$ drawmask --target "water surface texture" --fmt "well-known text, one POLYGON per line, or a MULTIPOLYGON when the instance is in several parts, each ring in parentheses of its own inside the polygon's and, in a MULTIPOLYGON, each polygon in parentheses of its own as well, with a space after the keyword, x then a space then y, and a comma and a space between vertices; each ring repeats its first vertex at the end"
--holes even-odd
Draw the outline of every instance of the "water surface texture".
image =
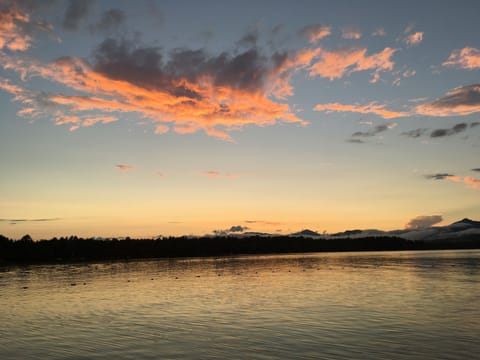
POLYGON ((0 359, 227 359, 468 359, 477 358, 480 351, 480 251, 470 251, 394 252, 278 255, 223 258, 159 260, 58 265, 13 266, 0 268, 0 359))

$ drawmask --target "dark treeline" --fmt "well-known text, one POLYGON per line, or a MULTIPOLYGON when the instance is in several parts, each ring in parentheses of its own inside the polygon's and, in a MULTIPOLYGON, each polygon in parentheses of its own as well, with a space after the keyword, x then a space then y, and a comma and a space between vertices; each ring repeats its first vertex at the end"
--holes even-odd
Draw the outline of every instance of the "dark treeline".
POLYGON ((151 258, 223 256, 246 254, 262 254, 316 252, 367 251, 398 250, 458 249, 480 248, 480 236, 474 236, 457 241, 435 241, 431 242, 411 241, 395 237, 383 237, 347 238, 330 240, 301 237, 281 236, 264 237, 256 236, 240 238, 234 237, 208 237, 194 238, 184 237, 157 239, 126 239, 122 240, 112 239, 107 240, 91 239, 85 239, 72 236, 68 238, 34 241, 27 235, 20 240, 14 241, 0 235, 0 262, 13 263, 55 262, 151 258))

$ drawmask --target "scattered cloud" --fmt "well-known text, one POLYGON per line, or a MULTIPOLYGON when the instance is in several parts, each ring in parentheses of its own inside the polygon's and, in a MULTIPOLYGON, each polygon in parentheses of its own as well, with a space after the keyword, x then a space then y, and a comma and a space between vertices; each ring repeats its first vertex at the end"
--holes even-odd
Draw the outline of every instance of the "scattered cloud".
POLYGON ((312 44, 330 35, 331 33, 331 28, 327 26, 319 24, 315 24, 313 25, 309 25, 304 27, 300 32, 300 34, 308 37, 310 42, 312 44))
POLYGON ((429 216, 418 216, 410 220, 405 226, 406 229, 421 229, 430 227, 434 225, 443 221, 443 217, 440 215, 431 215, 429 216))
POLYGON ((373 70, 371 83, 378 82, 381 71, 392 71, 394 67, 394 62, 390 59, 398 49, 394 49, 388 47, 379 52, 367 55, 367 48, 352 47, 330 51, 318 48, 318 60, 309 68, 311 77, 320 76, 331 80, 341 78, 345 75, 349 75, 354 72, 373 70))
POLYGON ((409 47, 415 46, 421 43, 423 40, 424 33, 422 32, 416 32, 406 36, 404 39, 405 44, 409 47))
POLYGON ((352 138, 348 139, 347 138, 346 142, 356 144, 362 144, 366 142, 360 139, 352 138))
POLYGON ((90 11, 93 4, 93 0, 69 0, 66 7, 64 15, 63 24, 63 28, 70 31, 77 30, 79 25, 88 15, 90 11))
POLYGON ((473 85, 463 86, 454 89, 447 93, 447 95, 434 101, 419 105, 415 109, 416 114, 431 116, 451 116, 468 115, 473 113, 480 112, 480 84, 475 84, 473 85))
POLYGON ((135 167, 131 165, 123 164, 118 164, 114 166, 116 168, 122 171, 129 171, 134 169, 135 167))
POLYGON ((315 111, 323 111, 328 113, 333 112, 351 112, 363 114, 374 114, 386 119, 409 116, 409 113, 393 111, 385 109, 385 105, 374 102, 370 102, 369 104, 364 105, 352 104, 354 105, 337 103, 317 104, 314 108, 315 111))
POLYGON ((202 171, 198 172, 199 175, 212 179, 234 179, 239 177, 239 175, 237 174, 226 173, 222 173, 218 171, 210 170, 206 171, 202 171))
POLYGON ((384 124, 378 125, 373 127, 372 130, 365 132, 356 132, 352 134, 352 137, 372 137, 378 134, 379 133, 384 132, 397 126, 397 124, 395 123, 386 123, 388 124, 384 124))
POLYGON ((458 133, 463 132, 468 128, 468 124, 464 123, 460 123, 455 125, 451 128, 443 129, 437 129, 431 132, 430 137, 433 138, 449 136, 454 135, 458 133))
POLYGON ((406 136, 412 138, 417 138, 422 136, 429 131, 425 128, 419 128, 417 129, 411 130, 406 132, 402 132, 401 135, 406 136))
POLYGON ((351 27, 347 27, 343 29, 342 30, 342 37, 345 39, 356 40, 361 38, 362 36, 362 35, 361 31, 355 28, 351 27))
POLYGON ((452 51, 452 52, 446 61, 441 65, 446 66, 452 66, 459 67, 465 69, 471 70, 480 68, 480 49, 475 48, 471 47, 465 47, 465 48, 452 51))

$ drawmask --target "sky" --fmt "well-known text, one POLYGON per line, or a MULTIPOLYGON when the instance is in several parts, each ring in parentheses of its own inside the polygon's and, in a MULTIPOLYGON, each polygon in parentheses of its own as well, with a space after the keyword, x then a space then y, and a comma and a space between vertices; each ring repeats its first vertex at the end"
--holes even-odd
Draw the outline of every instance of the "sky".
POLYGON ((330 233, 351 229, 393 229, 445 225, 466 217, 480 220, 480 29, 478 1, 92 1, 12 1, 0 1, 0 234, 15 239, 29 233, 34 239, 64 236, 141 237, 240 233, 245 231, 287 234, 304 229, 330 233))

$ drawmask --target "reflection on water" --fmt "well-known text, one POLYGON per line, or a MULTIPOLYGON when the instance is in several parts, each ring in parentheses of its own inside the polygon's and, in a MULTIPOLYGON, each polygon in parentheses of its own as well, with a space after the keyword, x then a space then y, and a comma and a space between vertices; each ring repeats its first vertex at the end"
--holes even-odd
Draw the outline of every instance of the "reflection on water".
POLYGON ((468 359, 477 357, 480 352, 480 251, 439 251, 435 252, 395 252, 291 255, 143 261, 58 265, 46 265, 0 268, 0 359, 158 359, 179 358, 332 359, 468 359))

